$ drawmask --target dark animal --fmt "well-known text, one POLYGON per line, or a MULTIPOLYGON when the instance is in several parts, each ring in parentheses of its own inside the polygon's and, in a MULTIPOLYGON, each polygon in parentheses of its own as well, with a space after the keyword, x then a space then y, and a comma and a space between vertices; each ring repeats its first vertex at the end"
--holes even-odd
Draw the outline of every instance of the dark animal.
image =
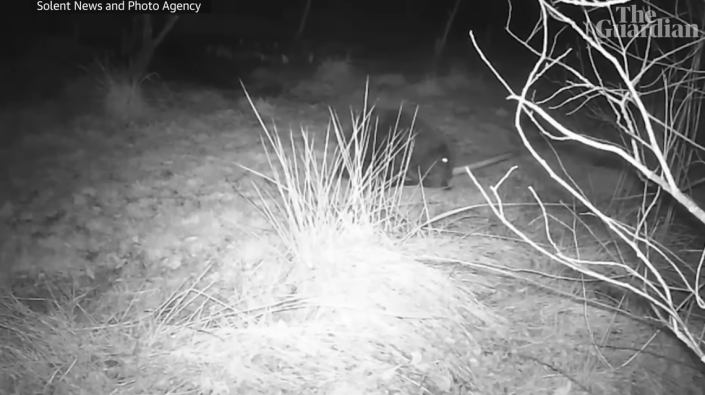
MULTIPOLYGON (((401 181, 406 186, 417 185, 421 184, 424 188, 437 188, 450 189, 450 182, 453 176, 454 161, 452 152, 442 133, 418 117, 413 111, 381 108, 373 110, 367 127, 368 135, 368 141, 364 144, 362 160, 362 171, 365 172, 370 169, 378 171, 383 178, 393 183, 401 181), (403 171, 407 162, 409 166, 403 171)), ((353 143, 351 148, 355 148, 353 143)))

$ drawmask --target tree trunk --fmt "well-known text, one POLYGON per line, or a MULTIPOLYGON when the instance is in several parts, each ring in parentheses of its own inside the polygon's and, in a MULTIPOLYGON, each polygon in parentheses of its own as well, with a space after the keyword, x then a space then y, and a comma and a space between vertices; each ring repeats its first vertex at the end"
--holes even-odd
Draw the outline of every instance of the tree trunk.
POLYGON ((435 75, 439 66, 442 54, 444 50, 451 27, 458 10, 460 4, 462 0, 456 0, 453 8, 449 15, 443 34, 435 43, 434 48, 434 58, 433 71, 435 75))
POLYGON ((168 32, 172 29, 179 17, 177 16, 170 16, 167 20, 156 38, 153 37, 153 29, 151 15, 146 14, 138 16, 138 25, 141 29, 141 38, 138 52, 132 54, 130 61, 129 73, 132 78, 137 79, 141 78, 145 75, 152 60, 156 49, 163 40, 168 32))
POLYGON ((302 15, 298 29, 294 39, 294 42, 298 42, 301 40, 306 25, 310 10, 312 0, 306 0, 304 11, 302 15))

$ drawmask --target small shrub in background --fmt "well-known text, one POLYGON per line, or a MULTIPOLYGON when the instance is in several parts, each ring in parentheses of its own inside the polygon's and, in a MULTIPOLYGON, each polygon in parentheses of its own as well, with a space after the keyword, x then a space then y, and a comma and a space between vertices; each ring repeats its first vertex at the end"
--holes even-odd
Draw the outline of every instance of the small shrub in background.
POLYGON ((102 90, 102 103, 103 111, 110 117, 122 122, 132 122, 137 121, 146 117, 151 113, 152 109, 149 102, 146 97, 143 85, 149 76, 137 78, 130 75, 126 70, 101 64, 99 64, 100 68, 99 83, 102 90))

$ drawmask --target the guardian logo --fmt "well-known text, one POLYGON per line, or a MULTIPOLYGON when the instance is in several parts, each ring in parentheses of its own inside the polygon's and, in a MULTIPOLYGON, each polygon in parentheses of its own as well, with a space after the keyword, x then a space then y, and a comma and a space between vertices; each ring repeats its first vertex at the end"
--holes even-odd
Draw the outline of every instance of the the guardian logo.
POLYGON ((615 7, 615 19, 607 19, 601 20, 594 25, 597 34, 604 38, 621 38, 644 37, 673 38, 693 38, 700 37, 701 33, 696 24, 685 24, 678 21, 672 21, 668 18, 658 18, 656 14, 653 10, 639 10, 635 4, 627 7, 615 7))

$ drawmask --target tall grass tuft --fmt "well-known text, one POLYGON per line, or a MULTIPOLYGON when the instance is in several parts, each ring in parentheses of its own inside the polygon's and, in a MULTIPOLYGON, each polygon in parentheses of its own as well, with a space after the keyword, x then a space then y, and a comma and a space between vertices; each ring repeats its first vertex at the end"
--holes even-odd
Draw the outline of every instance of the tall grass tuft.
POLYGON ((126 70, 99 62, 98 66, 100 70, 98 76, 99 84, 103 91, 102 102, 104 112, 109 116, 121 122, 130 122, 137 121, 151 115, 152 108, 146 96, 143 85, 149 79, 149 75, 138 78, 130 75, 126 70))
POLYGON ((371 158, 367 147, 375 142, 377 122, 373 120, 373 108, 368 108, 366 99, 362 113, 351 112, 351 129, 347 134, 335 110, 330 110, 330 121, 321 142, 307 129, 301 128, 299 139, 292 130, 283 139, 275 126, 267 127, 248 97, 263 129, 266 158, 273 174, 267 175, 249 168, 247 170, 267 181, 274 190, 255 185, 258 196, 258 207, 274 228, 292 256, 301 263, 314 264, 322 253, 339 251, 361 242, 390 242, 390 237, 405 226, 405 220, 399 212, 404 177, 387 177, 395 169, 403 175, 408 167, 408 158, 412 142, 410 138, 395 146, 386 146, 376 154, 377 158, 371 158), (400 167, 400 157, 404 158, 400 167))

